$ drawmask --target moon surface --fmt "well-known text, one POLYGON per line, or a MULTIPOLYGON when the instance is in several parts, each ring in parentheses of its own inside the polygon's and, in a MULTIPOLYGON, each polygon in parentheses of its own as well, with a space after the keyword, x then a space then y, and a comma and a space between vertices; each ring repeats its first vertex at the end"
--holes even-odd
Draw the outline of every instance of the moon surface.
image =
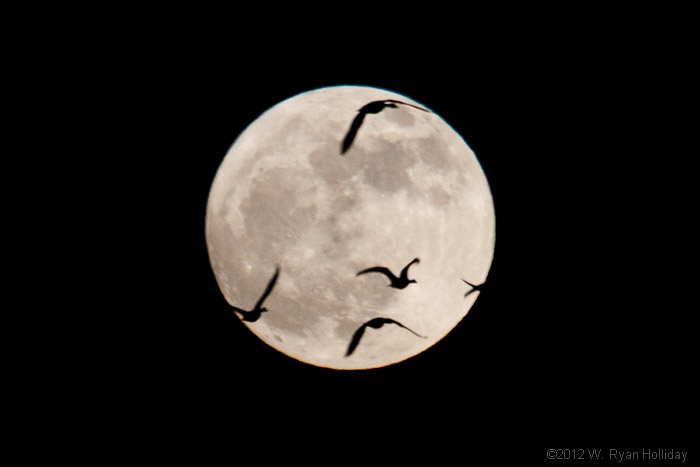
POLYGON ((347 153, 340 155, 341 144, 360 107, 375 100, 393 99, 430 109, 425 105, 388 90, 357 86, 338 86, 313 90, 286 99, 260 115, 235 141, 219 167, 210 190, 205 219, 205 233, 210 262, 220 290, 230 305, 252 310, 278 265, 280 269, 278 280, 263 305, 267 309, 257 321, 243 323, 264 342, 288 356, 313 365, 338 369, 376 368, 405 360, 431 347, 451 331, 467 313, 480 293, 463 296, 470 288, 461 279, 480 285, 486 279, 493 257, 495 241, 495 213, 488 182, 475 155, 462 138, 436 114, 401 105, 367 115, 347 153), (417 281, 400 290, 389 287, 389 278, 376 272, 357 276, 360 270, 382 265, 398 276, 404 266, 417 257, 421 260, 409 269, 408 277, 417 281), (379 316, 396 320, 425 338, 421 338, 396 325, 367 329, 353 354, 345 356, 354 332, 364 323, 379 316))

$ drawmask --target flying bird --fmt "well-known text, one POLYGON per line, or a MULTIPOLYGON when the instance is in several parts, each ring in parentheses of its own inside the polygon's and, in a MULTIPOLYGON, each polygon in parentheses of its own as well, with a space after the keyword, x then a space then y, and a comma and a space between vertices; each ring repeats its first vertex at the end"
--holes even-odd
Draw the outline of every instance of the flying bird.
POLYGON ((481 284, 477 285, 475 285, 463 279, 461 280, 473 288, 469 291, 465 293, 464 298, 465 298, 472 293, 476 291, 482 291, 485 284, 485 282, 481 284))
POLYGON ((415 263, 420 263, 420 258, 415 258, 407 265, 402 269, 400 277, 395 276, 388 268, 379 266, 374 267, 363 270, 357 273, 357 276, 367 273, 374 272, 384 274, 389 278, 391 282, 388 286, 399 289, 403 289, 411 283, 417 283, 417 281, 412 279, 410 281, 407 276, 409 267, 415 263))
POLYGON ((254 308, 250 311, 241 309, 234 306, 233 310, 241 315, 243 321, 254 322, 258 320, 263 312, 269 311, 261 305, 271 292, 277 280, 280 269, 281 268, 277 267, 274 275, 268 283, 266 288, 262 295, 256 303, 254 308))
POLYGON ((377 114, 387 107, 394 108, 399 107, 395 104, 400 104, 409 106, 425 112, 429 112, 428 110, 411 104, 395 100, 381 100, 368 103, 358 110, 358 114, 353 121, 347 134, 342 144, 341 151, 342 156, 349 148, 354 140, 359 128, 362 124, 364 119, 367 114, 377 114))
POLYGON ((367 327, 377 329, 381 328, 385 324, 395 324, 409 331, 418 337, 425 338, 425 336, 421 336, 399 322, 389 318, 377 317, 365 323, 356 330, 353 336, 346 353, 346 357, 352 354, 359 343, 367 327))

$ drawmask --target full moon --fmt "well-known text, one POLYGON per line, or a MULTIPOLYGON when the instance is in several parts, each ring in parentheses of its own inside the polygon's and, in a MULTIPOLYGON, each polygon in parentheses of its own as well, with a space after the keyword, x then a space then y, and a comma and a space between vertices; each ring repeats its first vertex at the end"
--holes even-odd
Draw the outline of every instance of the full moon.
POLYGON ((266 309, 256 321, 242 321, 262 341, 290 357, 312 365, 338 369, 369 369, 397 363, 423 352, 446 336, 465 316, 481 292, 464 295, 472 288, 461 279, 477 285, 485 282, 493 257, 495 241, 495 212, 487 179, 474 153, 457 133, 429 107, 406 96, 383 89, 357 86, 335 86, 308 91, 283 101, 263 113, 240 134, 221 163, 211 186, 206 210, 205 235, 211 266, 223 296, 231 306, 252 311, 279 267, 279 274, 262 306, 266 309), (341 154, 341 146, 359 110, 372 101, 396 100, 400 103, 366 115, 349 149, 341 154), (376 272, 357 275, 360 271, 380 265, 397 276, 415 258, 421 259, 408 269, 408 278, 416 281, 401 289, 390 287, 389 276, 376 272), (358 328, 374 318, 388 318, 404 325, 386 324, 379 328, 367 327, 354 351, 348 356, 348 348, 358 328))

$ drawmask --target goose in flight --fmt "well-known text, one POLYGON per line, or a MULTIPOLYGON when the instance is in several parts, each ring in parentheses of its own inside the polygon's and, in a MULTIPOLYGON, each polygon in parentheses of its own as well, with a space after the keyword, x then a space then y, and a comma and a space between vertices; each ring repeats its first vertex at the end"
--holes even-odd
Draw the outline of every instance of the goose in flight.
POLYGON ((483 289, 484 284, 485 286, 485 282, 481 284, 477 285, 475 285, 463 279, 462 280, 463 282, 472 287, 472 289, 465 293, 464 298, 465 298, 472 293, 476 292, 477 291, 481 292, 483 289))
POLYGON ((363 324, 355 331, 346 353, 346 357, 352 354, 359 343, 367 327, 377 329, 381 328, 385 324, 395 324, 409 331, 418 337, 425 338, 425 336, 421 336, 399 322, 389 318, 377 317, 363 324))
POLYGON ((358 131, 363 122, 364 119, 367 114, 377 114, 387 107, 394 108, 398 108, 397 104, 409 106, 425 112, 429 112, 428 110, 414 105, 392 99, 386 100, 374 101, 367 104, 360 108, 350 127, 342 144, 341 151, 342 156, 349 148, 353 142, 358 131))
POLYGON ((280 269, 278 266, 275 272, 262 295, 257 302, 252 310, 248 311, 234 306, 233 310, 241 315, 243 321, 254 322, 258 320, 263 312, 269 311, 261 305, 271 292, 277 280, 280 269))
POLYGON ((357 273, 357 276, 372 272, 384 274, 389 278, 391 282, 388 286, 399 289, 403 289, 412 283, 417 283, 417 281, 412 279, 410 281, 407 276, 409 267, 415 263, 420 263, 420 258, 415 258, 407 265, 402 269, 400 277, 395 276, 388 268, 379 266, 374 267, 363 270, 357 273))

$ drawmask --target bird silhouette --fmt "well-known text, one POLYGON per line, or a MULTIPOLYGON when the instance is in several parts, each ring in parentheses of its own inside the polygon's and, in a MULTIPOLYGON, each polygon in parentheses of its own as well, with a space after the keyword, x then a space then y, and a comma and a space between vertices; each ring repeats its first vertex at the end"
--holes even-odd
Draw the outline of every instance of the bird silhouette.
POLYGON ((482 291, 485 284, 485 282, 481 284, 477 285, 475 285, 463 279, 461 280, 472 287, 472 289, 471 290, 465 293, 464 298, 465 298, 472 293, 476 291, 482 291))
POLYGON ((387 107, 394 108, 398 107, 396 104, 406 105, 428 113, 428 110, 411 104, 395 100, 381 100, 368 103, 358 110, 358 114, 353 121, 347 134, 342 144, 341 151, 341 156, 348 150, 355 138, 360 126, 362 125, 364 119, 367 114, 377 114, 387 107))
POLYGON ((274 275, 268 283, 266 288, 262 295, 257 302, 252 310, 244 310, 234 306, 233 310, 241 315, 243 321, 254 322, 258 320, 263 312, 269 311, 261 305, 271 292, 277 280, 279 274, 280 268, 277 267, 274 275))
POLYGON ((377 329, 381 328, 385 324, 395 324, 409 331, 418 337, 425 338, 425 336, 420 335, 397 321, 387 318, 377 317, 365 323, 356 330, 349 345, 346 353, 346 357, 352 354, 359 343, 367 327, 377 329))
POLYGON ((400 277, 395 276, 388 268, 379 266, 374 267, 363 270, 357 273, 356 276, 372 272, 381 273, 387 276, 391 282, 388 286, 399 289, 403 289, 412 283, 417 283, 417 281, 412 279, 410 281, 407 276, 409 267, 413 264, 421 262, 419 258, 415 258, 407 265, 402 269, 400 277))

